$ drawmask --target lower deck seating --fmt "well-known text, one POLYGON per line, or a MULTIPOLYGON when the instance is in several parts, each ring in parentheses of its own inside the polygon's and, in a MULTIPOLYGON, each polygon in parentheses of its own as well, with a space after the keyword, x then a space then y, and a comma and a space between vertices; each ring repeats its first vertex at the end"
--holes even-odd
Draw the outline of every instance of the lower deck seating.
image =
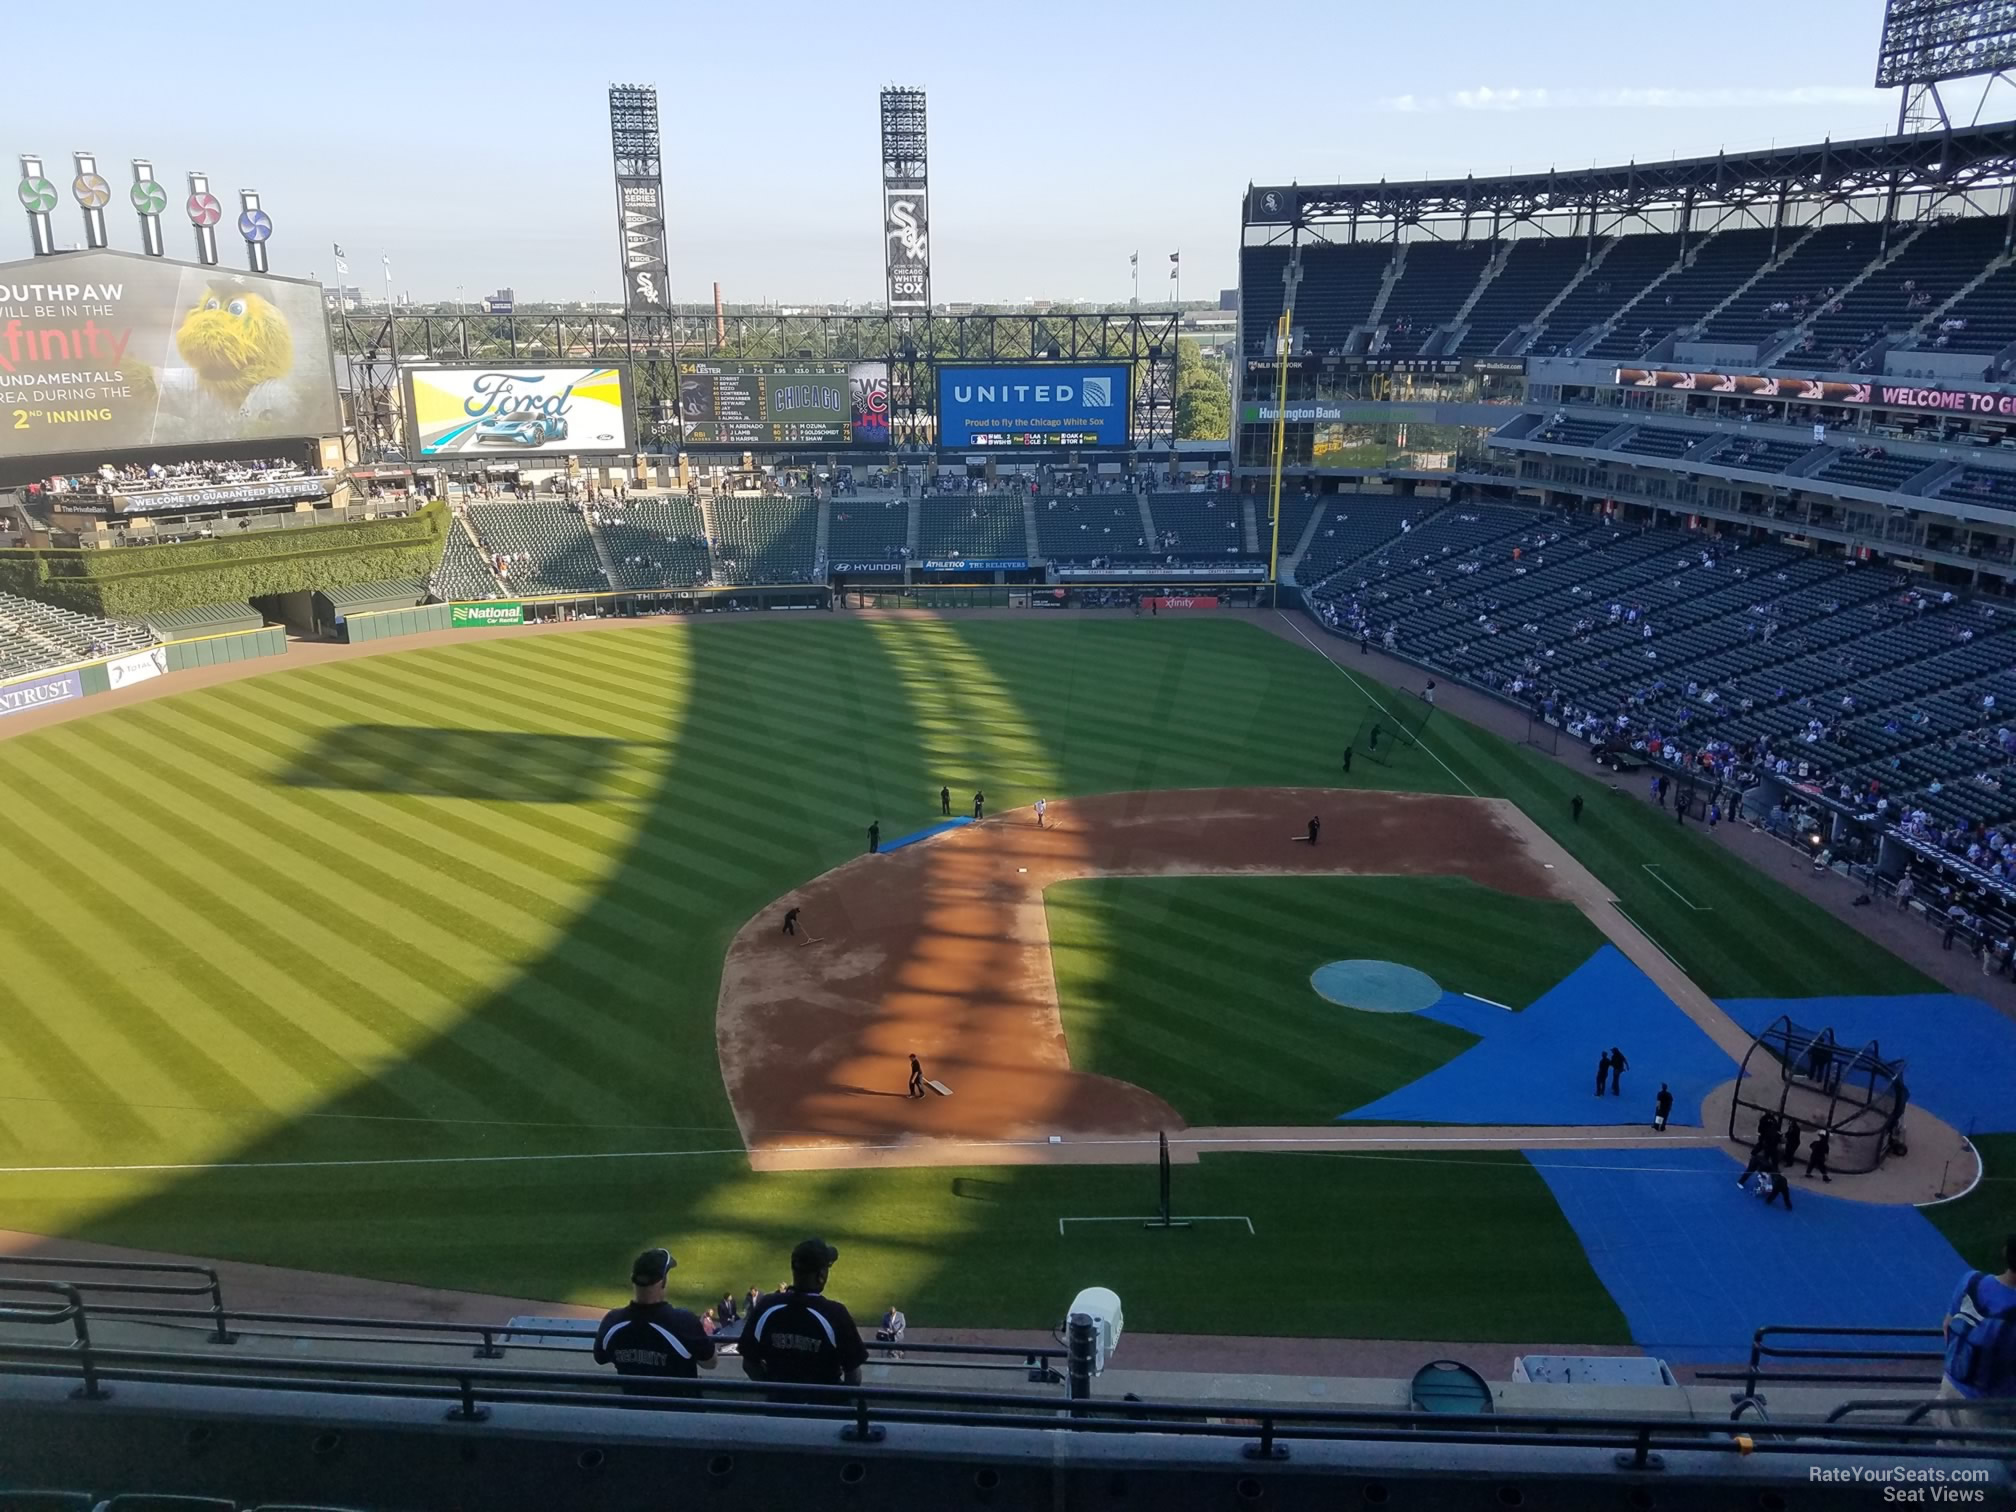
POLYGON ((803 583, 815 580, 818 502, 808 497, 780 498, 733 494, 716 497, 711 504, 716 534, 712 556, 717 580, 726 583, 803 583))
POLYGON ((925 559, 1021 560, 1029 556, 1023 500, 1019 495, 976 494, 925 498, 920 502, 921 518, 920 554, 925 559))
POLYGON ((846 497, 833 500, 829 507, 828 561, 832 564, 850 566, 886 564, 893 569, 899 568, 909 535, 911 505, 907 500, 846 497))

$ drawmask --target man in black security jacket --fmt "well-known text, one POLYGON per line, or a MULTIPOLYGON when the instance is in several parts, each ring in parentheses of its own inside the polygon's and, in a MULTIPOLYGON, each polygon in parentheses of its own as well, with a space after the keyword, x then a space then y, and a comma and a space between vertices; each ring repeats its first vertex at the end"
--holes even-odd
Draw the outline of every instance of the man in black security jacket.
MULTIPOLYGON (((696 1315, 665 1303, 667 1274, 677 1263, 666 1249, 658 1248, 640 1254, 633 1265, 634 1302, 607 1314, 596 1332, 593 1357, 598 1364, 613 1364, 622 1376, 656 1378, 660 1381, 697 1379, 698 1368, 715 1369, 716 1349, 696 1315)), ((680 1388, 648 1381, 624 1382, 623 1390, 630 1394, 663 1394, 680 1388)))
POLYGON ((791 1255, 793 1284, 783 1291, 762 1297, 748 1317, 739 1346, 745 1372, 752 1380, 793 1385, 837 1386, 858 1384, 868 1354, 847 1307, 822 1295, 831 1265, 838 1257, 838 1251, 817 1237, 800 1242, 791 1255))

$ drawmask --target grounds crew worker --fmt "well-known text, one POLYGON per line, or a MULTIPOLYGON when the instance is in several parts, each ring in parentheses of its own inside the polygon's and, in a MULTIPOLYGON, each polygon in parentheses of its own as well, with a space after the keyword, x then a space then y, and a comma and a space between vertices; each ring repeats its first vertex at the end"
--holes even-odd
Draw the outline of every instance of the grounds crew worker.
POLYGON ((818 1238, 808 1238, 794 1248, 791 1258, 793 1281, 784 1291, 762 1297, 750 1315, 739 1345, 744 1371, 754 1381, 820 1386, 857 1385, 868 1354, 847 1307, 823 1295, 831 1264, 838 1258, 838 1250, 818 1238))
MULTIPOLYGON (((666 1275, 677 1263, 665 1248, 658 1248, 641 1253, 633 1264, 633 1302, 607 1314, 596 1331, 593 1356, 597 1364, 614 1364, 620 1376, 696 1380, 698 1368, 715 1369, 716 1349, 696 1315, 665 1303, 666 1275)), ((623 1389, 628 1394, 661 1394, 679 1389, 668 1385, 625 1382, 623 1389)))

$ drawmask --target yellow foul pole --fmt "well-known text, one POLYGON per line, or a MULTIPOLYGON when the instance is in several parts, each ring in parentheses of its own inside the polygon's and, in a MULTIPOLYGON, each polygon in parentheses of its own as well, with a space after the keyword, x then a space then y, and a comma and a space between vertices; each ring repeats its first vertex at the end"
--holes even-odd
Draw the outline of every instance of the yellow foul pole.
POLYGON ((1287 369, 1292 313, 1286 302, 1277 326, 1277 411, 1273 439, 1270 512, 1272 537, 1270 551, 1269 581, 1275 606, 1278 607, 1278 576, 1281 499, 1285 453, 1285 432, 1287 369))

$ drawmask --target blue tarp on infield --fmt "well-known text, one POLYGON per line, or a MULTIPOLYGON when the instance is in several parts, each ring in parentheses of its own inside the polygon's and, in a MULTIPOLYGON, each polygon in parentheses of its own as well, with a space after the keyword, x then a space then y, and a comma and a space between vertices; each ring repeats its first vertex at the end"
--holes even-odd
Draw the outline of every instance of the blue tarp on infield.
POLYGON ((1342 1115, 1339 1121, 1532 1125, 1605 1125, 1650 1122, 1654 1097, 1662 1079, 1674 1092, 1673 1124, 1698 1126, 1700 1105, 1707 1092, 1736 1075, 1736 1064, 1621 952, 1607 943, 1576 971, 1518 1014, 1450 994, 1425 1014, 1480 1036, 1482 1041, 1406 1087, 1342 1115), (1594 1095, 1597 1060, 1612 1045, 1622 1048, 1629 1064, 1623 1097, 1594 1095))
POLYGON ((1838 1043, 1856 1049, 1876 1039, 1884 1058, 1907 1062, 1904 1077, 1912 1099, 1962 1132, 2016 1132, 2016 1096, 2011 1095, 2012 1068, 2016 1068, 2016 1025, 1984 1001, 1951 993, 1723 1000, 1720 1005, 1740 1025, 1755 1035, 1782 1015, 1809 1029, 1833 1028, 1838 1043))
POLYGON ((1677 1364, 1738 1363, 1746 1359, 1753 1330, 1767 1323, 1921 1328, 1937 1326, 1954 1287, 1969 1266, 1919 1210, 1851 1202, 1820 1195, 1820 1184, 1796 1180, 1791 1213, 1736 1188, 1737 1165, 1716 1149, 1678 1148, 1671 1150, 1526 1150, 1574 1229, 1601 1281, 1624 1313, 1635 1343, 1677 1364))
POLYGON ((883 843, 879 849, 883 852, 890 852, 927 839, 949 830, 968 825, 974 822, 970 817, 955 817, 938 822, 928 827, 883 843))

